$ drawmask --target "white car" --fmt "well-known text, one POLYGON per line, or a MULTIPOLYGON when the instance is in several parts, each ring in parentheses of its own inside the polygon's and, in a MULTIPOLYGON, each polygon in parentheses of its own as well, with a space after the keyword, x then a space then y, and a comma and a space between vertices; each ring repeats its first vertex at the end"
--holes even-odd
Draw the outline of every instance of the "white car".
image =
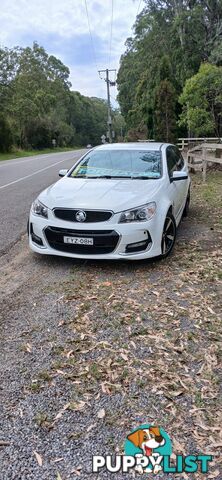
POLYGON ((63 169, 58 173, 63 178, 43 191, 32 204, 29 221, 29 244, 32 250, 41 254, 46 254, 87 259, 126 259, 135 260, 161 256, 166 257, 171 251, 175 241, 177 227, 183 215, 187 215, 190 198, 190 179, 183 157, 175 145, 161 143, 126 143, 122 144, 108 144, 97 147, 86 153, 69 171, 63 169))

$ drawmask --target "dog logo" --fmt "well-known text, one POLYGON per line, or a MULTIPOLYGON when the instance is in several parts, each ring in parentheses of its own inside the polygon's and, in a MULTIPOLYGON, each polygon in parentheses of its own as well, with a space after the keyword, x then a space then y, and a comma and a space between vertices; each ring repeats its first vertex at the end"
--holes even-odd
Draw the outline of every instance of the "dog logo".
POLYGON ((125 455, 131 455, 137 457, 137 459, 141 458, 141 464, 136 465, 136 471, 141 474, 144 473, 152 473, 156 474, 162 471, 162 464, 163 456, 170 456, 172 452, 172 448, 170 439, 166 432, 161 428, 157 426, 147 425, 143 425, 136 429, 128 435, 125 444, 125 455), (142 460, 143 460, 145 456, 149 460, 148 465, 144 469, 142 460))
POLYGON ((77 212, 75 216, 77 221, 80 222, 84 222, 86 219, 86 215, 85 211, 80 210, 80 211, 77 212))

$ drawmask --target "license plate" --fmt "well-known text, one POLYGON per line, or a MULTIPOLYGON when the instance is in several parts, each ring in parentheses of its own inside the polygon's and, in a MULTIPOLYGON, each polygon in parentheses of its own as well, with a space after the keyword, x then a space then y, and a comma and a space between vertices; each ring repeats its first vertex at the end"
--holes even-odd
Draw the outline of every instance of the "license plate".
POLYGON ((75 237, 63 236, 64 243, 72 244, 85 245, 93 245, 93 238, 75 237))

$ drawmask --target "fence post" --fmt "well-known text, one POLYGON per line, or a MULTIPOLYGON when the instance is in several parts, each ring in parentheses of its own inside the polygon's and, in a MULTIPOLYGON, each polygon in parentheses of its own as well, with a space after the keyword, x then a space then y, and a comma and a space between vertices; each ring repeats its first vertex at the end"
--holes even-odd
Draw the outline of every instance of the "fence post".
POLYGON ((206 183, 206 179, 207 167, 206 152, 206 148, 203 144, 202 149, 202 170, 203 182, 206 183))

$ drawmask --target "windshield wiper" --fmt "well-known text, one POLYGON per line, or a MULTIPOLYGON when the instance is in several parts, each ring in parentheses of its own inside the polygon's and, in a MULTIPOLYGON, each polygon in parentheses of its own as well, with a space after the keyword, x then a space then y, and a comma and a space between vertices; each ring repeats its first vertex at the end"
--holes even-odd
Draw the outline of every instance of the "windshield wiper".
POLYGON ((82 177, 78 176, 73 177, 75 178, 79 178, 78 177, 80 178, 93 179, 117 179, 122 178, 129 179, 130 177, 130 179, 133 177, 121 176, 104 175, 100 175, 102 176, 83 176, 85 177, 81 176, 82 177))
POLYGON ((134 179, 138 179, 145 180, 150 179, 155 180, 159 178, 160 177, 145 176, 134 176, 130 178, 134 179))

